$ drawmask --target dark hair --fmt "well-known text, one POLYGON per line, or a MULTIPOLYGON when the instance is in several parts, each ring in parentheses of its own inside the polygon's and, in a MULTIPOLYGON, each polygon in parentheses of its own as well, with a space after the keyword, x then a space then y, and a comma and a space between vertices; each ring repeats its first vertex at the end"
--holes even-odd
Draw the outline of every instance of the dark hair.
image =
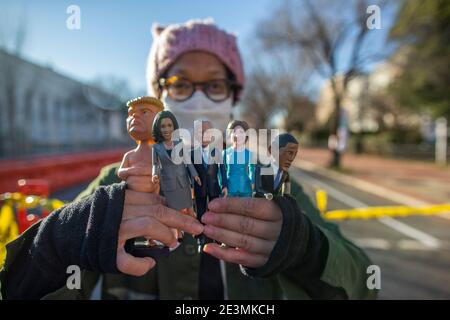
POLYGON ((166 118, 167 118, 171 119, 175 130, 179 129, 179 125, 173 113, 167 110, 164 110, 157 113, 154 119, 152 127, 152 135, 154 140, 158 143, 163 142, 164 138, 162 134, 160 129, 162 120, 166 118))
POLYGON ((234 130, 236 127, 241 126, 246 132, 249 128, 249 126, 247 122, 240 120, 233 120, 228 124, 227 129, 228 130, 234 130))
POLYGON ((284 133, 279 135, 274 138, 271 144, 271 147, 276 145, 280 148, 284 148, 288 143, 293 143, 298 145, 299 143, 296 138, 292 135, 288 133, 284 133))
MULTIPOLYGON (((245 132, 247 132, 248 129, 249 131, 249 126, 247 122, 242 120, 233 120, 228 124, 227 129, 227 134, 228 134, 237 127, 239 126, 242 127, 245 132)), ((248 139, 248 136, 246 136, 245 141, 249 140, 248 139)))

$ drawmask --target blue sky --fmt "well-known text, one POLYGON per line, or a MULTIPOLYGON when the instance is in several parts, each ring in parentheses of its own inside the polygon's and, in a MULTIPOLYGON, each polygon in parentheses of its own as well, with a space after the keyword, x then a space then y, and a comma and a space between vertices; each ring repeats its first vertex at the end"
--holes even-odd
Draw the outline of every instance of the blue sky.
MULTIPOLYGON (((182 22, 195 18, 205 18, 212 17, 219 26, 238 35, 239 46, 243 54, 244 64, 248 66, 252 62, 251 47, 254 42, 252 37, 259 22, 267 18, 280 2, 279 0, 151 0, 117 0, 111 1, 99 0, 1 0, 0 17, 0 31, 13 33, 17 24, 26 21, 27 38, 23 51, 25 58, 40 64, 50 66, 59 72, 82 81, 90 81, 97 77, 110 75, 127 80, 134 92, 145 92, 145 73, 146 59, 152 40, 150 31, 152 23, 157 22, 163 25, 182 22), (66 12, 68 5, 79 5, 81 12, 81 30, 68 30, 65 22, 69 16, 66 12)), ((393 13, 388 11, 383 17, 383 28, 380 32, 386 35, 393 13)), ((319 87, 322 80, 312 78, 315 87, 319 87)), ((348 48, 344 48, 341 54, 348 55, 348 48)), ((382 42, 375 44, 382 50, 382 42)))
POLYGON ((127 79, 134 90, 145 88, 145 71, 146 59, 151 43, 150 29, 153 22, 164 24, 182 22, 194 18, 205 18, 212 17, 220 27, 238 34, 239 45, 245 56, 255 26, 260 20, 268 15, 268 11, 276 5, 276 0, 236 0, 218 1, 194 0, 190 1, 178 0, 127 1, 123 0, 110 1, 86 0, 57 1, 43 0, 2 0, 1 7, 6 8, 8 28, 13 30, 16 21, 23 21, 22 17, 26 17, 27 39, 23 51, 26 58, 38 63, 50 66, 62 73, 87 82, 99 75, 113 75, 127 79), (67 7, 72 4, 78 5, 81 10, 81 30, 67 30, 66 21, 69 16, 66 12, 67 7))

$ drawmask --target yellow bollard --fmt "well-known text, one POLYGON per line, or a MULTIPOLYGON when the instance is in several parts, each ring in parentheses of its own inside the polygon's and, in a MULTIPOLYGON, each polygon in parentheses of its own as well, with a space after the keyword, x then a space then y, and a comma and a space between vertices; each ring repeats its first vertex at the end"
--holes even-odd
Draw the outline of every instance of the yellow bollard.
POLYGON ((324 216, 327 208, 327 194, 325 190, 319 189, 317 190, 316 191, 316 205, 320 212, 322 216, 324 216))

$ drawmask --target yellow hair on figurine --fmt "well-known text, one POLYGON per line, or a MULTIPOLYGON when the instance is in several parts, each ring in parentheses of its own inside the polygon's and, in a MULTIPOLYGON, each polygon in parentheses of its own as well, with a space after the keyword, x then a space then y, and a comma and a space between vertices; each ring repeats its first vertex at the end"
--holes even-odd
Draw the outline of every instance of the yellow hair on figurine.
POLYGON ((154 97, 148 96, 142 96, 140 97, 134 98, 130 100, 126 103, 126 107, 129 108, 129 107, 133 108, 136 105, 142 103, 147 103, 155 106, 159 108, 158 112, 164 110, 164 105, 162 101, 154 97))

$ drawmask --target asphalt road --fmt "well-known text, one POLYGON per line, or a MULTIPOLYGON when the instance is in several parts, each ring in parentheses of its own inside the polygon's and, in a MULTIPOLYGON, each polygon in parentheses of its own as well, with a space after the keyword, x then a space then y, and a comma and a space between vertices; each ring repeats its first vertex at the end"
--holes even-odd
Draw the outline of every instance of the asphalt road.
MULTIPOLYGON (((337 222, 342 232, 345 236, 364 248, 374 264, 380 267, 381 273, 381 290, 378 299, 450 299, 450 220, 434 216, 423 217, 419 216, 411 216, 403 218, 394 218, 363 220, 347 220, 337 222)), ((315 191, 319 188, 328 192, 328 210, 373 206, 392 205, 398 204, 338 182, 327 177, 295 168, 291 168, 291 176, 299 181, 309 195, 315 200, 315 191)), ((84 184, 53 194, 55 198, 70 201, 88 185, 84 184)))
MULTIPOLYGON (((381 271, 381 290, 378 299, 450 299, 450 220, 435 216, 410 216, 402 218, 390 218, 363 220, 345 220, 337 222, 343 234, 364 248, 374 264, 379 266, 381 271)), ((291 168, 291 175, 300 182, 308 194, 315 200, 315 191, 319 188, 328 192, 328 210, 343 209, 359 207, 391 205, 402 205, 365 192, 312 172, 306 172, 296 168, 291 168)))

